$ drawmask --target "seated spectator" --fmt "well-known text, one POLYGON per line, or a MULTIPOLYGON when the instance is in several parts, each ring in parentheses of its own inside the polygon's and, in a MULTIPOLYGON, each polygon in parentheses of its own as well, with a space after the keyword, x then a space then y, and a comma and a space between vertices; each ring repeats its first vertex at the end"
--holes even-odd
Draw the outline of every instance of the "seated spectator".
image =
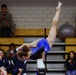
POLYGON ((26 60, 24 61, 19 60, 17 56, 16 56, 12 59, 11 64, 12 62, 12 75, 26 75, 26 60))
POLYGON ((12 37, 14 34, 15 25, 12 19, 12 17, 10 13, 8 11, 6 4, 2 4, 1 8, 0 17, 0 31, 1 37, 12 37))
POLYGON ((76 60, 74 51, 70 51, 68 57, 66 61, 66 64, 65 64, 67 71, 66 69, 66 74, 69 75, 76 75, 76 60))
POLYGON ((4 52, 1 48, 0 50, 0 75, 7 75, 7 73, 9 70, 9 64, 8 59, 4 57, 4 52))
POLYGON ((15 50, 15 48, 16 48, 14 43, 11 43, 9 46, 9 50, 7 50, 6 55, 9 60, 11 60, 11 57, 12 59, 15 55, 15 53, 10 51, 15 50))

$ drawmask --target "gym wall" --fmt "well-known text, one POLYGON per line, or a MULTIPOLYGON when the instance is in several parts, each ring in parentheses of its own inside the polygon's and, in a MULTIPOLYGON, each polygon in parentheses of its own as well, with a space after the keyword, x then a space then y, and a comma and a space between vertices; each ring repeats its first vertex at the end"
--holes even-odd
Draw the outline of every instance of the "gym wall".
MULTIPOLYGON (((29 29, 42 29, 46 27, 48 29, 50 28, 52 21, 52 19, 55 13, 55 8, 57 5, 57 3, 59 0, 4 0, 0 0, 0 5, 4 3, 7 4, 10 14, 11 13, 13 17, 13 19, 16 25, 16 29, 26 29, 24 28, 29 29)), ((67 22, 68 22, 74 26, 75 28, 75 23, 76 9, 76 0, 60 0, 62 2, 63 4, 60 18, 59 22, 59 26, 67 22)))

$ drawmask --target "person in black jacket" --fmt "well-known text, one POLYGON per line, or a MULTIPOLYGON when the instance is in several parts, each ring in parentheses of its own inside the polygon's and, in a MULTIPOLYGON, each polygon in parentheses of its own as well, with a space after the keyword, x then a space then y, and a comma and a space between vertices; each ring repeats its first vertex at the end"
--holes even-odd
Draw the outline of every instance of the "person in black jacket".
POLYGON ((1 48, 0 50, 0 75, 7 75, 7 73, 9 70, 9 64, 8 59, 4 57, 4 52, 1 48))
POLYGON ((66 74, 69 75, 76 75, 76 63, 75 52, 74 51, 70 51, 68 55, 68 57, 66 61, 66 64, 65 64, 67 71, 66 69, 66 74))
POLYGON ((12 68, 11 66, 12 70, 12 75, 26 75, 26 60, 23 61, 19 60, 17 56, 16 56, 14 57, 13 57, 11 62, 12 64, 12 68))

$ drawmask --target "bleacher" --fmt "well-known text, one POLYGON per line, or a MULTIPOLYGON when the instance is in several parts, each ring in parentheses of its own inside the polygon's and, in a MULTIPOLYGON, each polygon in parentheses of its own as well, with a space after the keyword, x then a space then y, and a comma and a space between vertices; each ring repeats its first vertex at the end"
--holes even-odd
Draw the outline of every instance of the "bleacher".
POLYGON ((23 44, 24 42, 24 38, 0 38, 0 48, 4 50, 5 53, 9 48, 9 45, 12 43, 14 43, 16 46, 17 47, 23 44))
MULTIPOLYGON (((15 32, 15 36, 18 37, 28 37, 26 36, 31 37, 37 37, 41 36, 41 37, 45 35, 45 29, 16 29, 15 32)), ((46 35, 48 35, 49 29, 46 29, 46 35)))
MULTIPOLYGON (((54 44, 51 50, 52 51, 50 51, 47 53, 44 61, 46 69, 46 75, 65 75, 65 71, 66 71, 64 64, 65 64, 65 60, 66 56, 68 53, 68 52, 72 50, 72 47, 76 52, 76 46, 75 48, 76 44, 76 38, 72 38, 71 40, 71 38, 67 38, 65 41, 65 43, 61 42, 55 43, 54 44)), ((23 38, 27 37, 34 37, 32 38, 37 37, 44 37, 45 33, 44 34, 44 29, 36 29, 38 30, 34 29, 36 30, 32 29, 28 30, 29 29, 24 30, 20 29, 22 30, 18 30, 18 28, 15 32, 15 36, 17 37, 11 38, 0 38, 0 48, 4 49, 5 53, 8 49, 8 47, 10 43, 15 43, 17 47, 24 43, 24 42, 27 40, 23 38)), ((28 75, 36 75, 36 70, 37 66, 36 61, 32 60, 28 60, 27 63, 27 65, 26 70, 28 75)), ((46 30, 46 35, 47 35, 49 30, 50 29, 46 30)), ((7 75, 12 75, 10 74, 9 74, 7 75)))

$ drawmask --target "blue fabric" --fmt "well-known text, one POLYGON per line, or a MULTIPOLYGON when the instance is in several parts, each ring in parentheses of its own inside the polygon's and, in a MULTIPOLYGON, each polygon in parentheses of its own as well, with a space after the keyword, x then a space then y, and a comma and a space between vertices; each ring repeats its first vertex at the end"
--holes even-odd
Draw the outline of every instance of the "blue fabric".
POLYGON ((66 75, 76 75, 76 70, 70 71, 71 70, 67 70, 66 73, 66 75))
POLYGON ((38 42, 37 47, 33 48, 30 49, 33 51, 32 54, 37 52, 41 47, 44 47, 44 51, 47 53, 50 49, 51 51, 50 45, 49 47, 48 41, 44 38, 43 38, 38 42))
POLYGON ((16 68, 12 70, 12 75, 17 75, 19 72, 17 68, 16 68))

